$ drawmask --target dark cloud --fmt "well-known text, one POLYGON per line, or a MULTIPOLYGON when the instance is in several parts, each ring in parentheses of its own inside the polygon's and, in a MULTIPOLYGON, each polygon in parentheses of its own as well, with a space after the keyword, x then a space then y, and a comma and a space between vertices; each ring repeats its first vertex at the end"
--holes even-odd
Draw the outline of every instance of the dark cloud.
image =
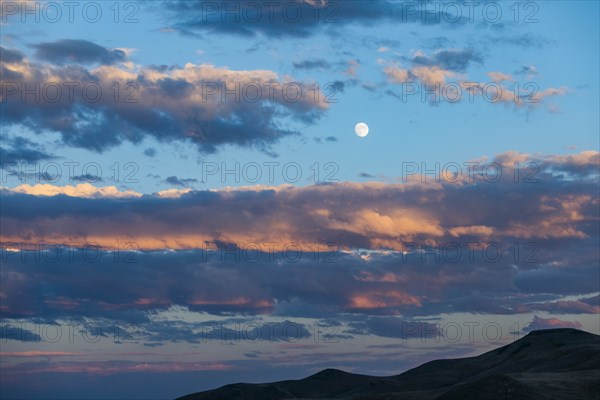
POLYGON ((58 41, 41 43, 33 45, 35 49, 35 56, 46 61, 58 64, 63 63, 79 63, 84 64, 97 63, 105 65, 110 65, 118 62, 125 61, 127 57, 124 51, 116 49, 109 49, 86 40, 63 39, 58 41))
POLYGON ((182 186, 180 187, 188 186, 194 183, 198 183, 198 180, 193 178, 183 178, 181 179, 175 176, 170 176, 165 179, 165 182, 171 185, 176 186, 182 186))
POLYGON ((527 75, 534 76, 540 74, 535 66, 522 66, 522 67, 514 72, 517 75, 527 75))
POLYGON ((93 175, 88 173, 84 175, 72 176, 71 179, 76 182, 95 183, 102 182, 104 181, 102 177, 101 176, 93 175))
POLYGON ((582 299, 580 301, 587 304, 598 307, 600 308, 600 295, 599 295, 591 297, 582 299))
MULTIPOLYGON (((470 184, 337 184, 257 190, 194 191, 177 198, 162 198, 157 195, 127 198, 83 198, 63 196, 34 196, 3 189, 2 223, 5 246, 66 241, 78 238, 83 242, 114 246, 114 242, 135 244, 116 254, 107 251, 95 263, 83 258, 83 250, 75 248, 73 261, 65 249, 57 262, 48 261, 54 254, 6 251, 2 270, 3 318, 23 318, 34 315, 51 320, 65 316, 110 318, 144 323, 151 311, 181 306, 193 311, 217 314, 268 314, 282 318, 301 317, 331 318, 341 312, 374 316, 402 315, 411 322, 413 317, 452 313, 517 314, 540 311, 590 314, 598 311, 597 299, 588 294, 598 292, 598 221, 597 179, 576 179, 558 170, 564 160, 553 157, 541 158, 554 164, 554 175, 541 169, 538 182, 515 184, 512 175, 495 183, 480 181, 470 184), (294 251, 282 251, 282 245, 291 241, 301 246, 300 259, 294 251), (564 300, 565 295, 588 296, 580 300, 564 300), (280 247, 269 253, 266 242, 280 247), (478 248, 469 247, 466 243, 479 243, 478 248)), ((374 319, 370 323, 353 325, 354 330, 389 336, 400 319, 374 319)), ((594 161, 579 154, 572 164, 594 161)), ((506 163, 512 158, 504 155, 495 160, 506 163)))
POLYGON ((596 314, 600 313, 600 305, 590 305, 584 301, 572 300, 557 300, 553 301, 549 301, 540 303, 533 303, 523 309, 529 310, 542 311, 554 314, 596 314))
POLYGON ((0 325, 0 339, 4 342, 8 340, 13 340, 23 342, 38 342, 42 340, 41 336, 37 333, 22 327, 23 323, 17 324, 4 323, 0 325))
MULTIPOLYGON (((288 319, 295 317, 329 317, 319 324, 329 339, 363 335, 408 339, 439 336, 439 329, 434 323, 412 319, 408 316, 424 316, 461 312, 492 314, 518 314, 536 311, 562 312, 595 314, 599 306, 567 304, 559 295, 543 295, 548 301, 535 303, 536 297, 514 287, 513 282, 523 272, 513 266, 512 260, 490 264, 479 259, 472 263, 403 261, 399 254, 381 254, 366 260, 355 254, 342 254, 336 263, 315 262, 317 254, 307 253, 297 262, 285 262, 283 253, 262 253, 260 262, 252 262, 242 256, 237 262, 231 253, 225 260, 218 254, 203 251, 107 252, 97 260, 83 259, 83 249, 65 250, 56 260, 56 253, 36 258, 35 254, 4 254, 1 287, 3 295, 2 317, 27 319, 35 316, 39 323, 67 318, 74 321, 106 320, 110 322, 87 324, 92 336, 96 325, 105 327, 104 331, 113 332, 112 325, 119 321, 135 327, 136 335, 142 343, 229 341, 249 340, 260 335, 262 340, 279 341, 310 337, 306 327, 288 319), (225 316, 240 315, 242 319, 208 320, 200 323, 162 322, 149 318, 158 311, 165 311, 177 305, 194 312, 225 316), (266 314, 283 320, 278 323, 263 322, 253 317, 266 314), (398 300, 410 295, 420 299, 420 304, 406 303, 398 300), (340 318, 340 312, 347 316, 335 323, 330 318, 340 318), (357 308, 356 298, 363 300, 362 308, 357 308), (270 255, 276 261, 268 262, 270 255)), ((582 275, 581 281, 572 284, 585 290, 586 277, 582 275)), ((574 262, 570 269, 576 270, 580 267, 574 262)))
POLYGON ((10 164, 23 162, 28 163, 35 163, 41 161, 54 159, 55 157, 45 152, 42 147, 28 139, 21 137, 16 137, 12 138, 2 137, 2 142, 10 146, 10 148, 0 147, 0 159, 2 168, 6 168, 6 164, 10 164))
POLYGON ((148 148, 144 150, 143 154, 149 157, 154 157, 156 154, 156 150, 153 148, 148 148))
POLYGON ((436 66, 446 70, 461 72, 464 72, 469 65, 474 62, 479 63, 483 61, 480 55, 473 49, 460 49, 456 50, 452 49, 437 50, 430 56, 423 54, 419 54, 410 59, 414 65, 432 66, 436 66))
MULTIPOLYGON (((547 267, 521 273, 515 280, 515 285, 520 289, 526 292, 533 293, 553 293, 570 294, 593 293, 599 289, 600 273, 598 266, 593 264, 595 260, 591 259, 591 265, 575 269, 567 268, 555 268, 547 267), (584 277, 589 277, 586 283, 584 277)), ((593 248, 588 250, 593 252, 593 248)))
POLYGON ((162 322, 156 321, 151 324, 144 324, 139 326, 139 339, 149 345, 155 343, 176 342, 201 343, 209 341, 214 342, 228 343, 251 342, 293 342, 311 337, 311 333, 303 324, 286 320, 275 322, 264 322, 254 318, 236 319, 231 318, 224 320, 209 320, 198 323, 181 321, 162 322))
POLYGON ((2 165, 21 162, 32 163, 39 161, 52 159, 52 156, 42 151, 34 149, 27 148, 15 149, 7 149, 0 147, 0 157, 2 160, 2 165))
POLYGON ((188 82, 183 79, 176 79, 167 78, 157 81, 158 90, 165 94, 164 95, 175 98, 182 95, 189 96, 193 91, 195 87, 193 83, 188 82))
POLYGON ((346 83, 338 80, 339 81, 335 81, 330 84, 335 89, 335 93, 340 92, 344 92, 344 91, 346 87, 346 83))
MULTIPOLYGON (((598 280, 598 218, 597 181, 588 165, 597 165, 597 152, 585 152, 569 156, 543 156, 529 159, 542 165, 534 183, 515 183, 512 174, 492 184, 482 179, 472 183, 409 184, 349 183, 257 190, 194 191, 173 199, 154 195, 126 198, 85 198, 65 196, 35 196, 2 189, 3 260, 0 287, 3 297, 2 318, 11 318, 102 318, 148 325, 150 312, 181 306, 192 311, 223 315, 235 314, 330 318, 343 314, 365 315, 372 318, 347 321, 351 331, 339 334, 370 334, 394 338, 406 333, 401 322, 415 322, 415 317, 452 313, 516 314, 538 312, 593 314, 598 312, 598 280), (56 248, 40 252, 6 250, 24 243, 73 242, 73 238, 106 246, 122 243, 119 252, 105 250, 96 261, 95 251, 63 248, 60 258, 56 248), (292 241, 302 246, 299 260, 293 251, 283 251, 281 245, 292 241), (266 243, 280 243, 275 251, 268 252, 266 243), (573 295, 586 296, 577 301, 564 299, 573 295), (472 251, 465 243, 483 244, 472 251), (496 245, 501 247, 500 258, 495 258, 496 245), (260 250, 245 244, 258 242, 260 250)), ((515 160, 528 161, 519 154, 509 153, 497 156, 493 161, 509 166, 515 160)), ((201 340, 193 326, 181 330, 180 340, 201 340)), ((156 342, 168 334, 154 331, 156 342)), ((232 334, 240 329, 229 326, 232 334)))
POLYGON ((334 136, 328 136, 323 139, 319 137, 314 137, 313 140, 317 143, 322 143, 324 139, 327 142, 336 142, 339 140, 334 136))
POLYGON ((460 17, 441 11, 425 10, 416 3, 409 4, 390 0, 382 0, 375 2, 332 0, 324 2, 312 2, 301 0, 293 0, 282 3, 265 0, 256 1, 250 0, 242 0, 229 3, 218 3, 203 0, 194 2, 182 1, 165 2, 161 10, 166 9, 177 22, 172 26, 184 35, 202 36, 206 34, 222 33, 246 36, 255 36, 259 34, 270 37, 308 37, 321 31, 330 31, 344 26, 357 24, 368 25, 383 23, 419 23, 425 25, 462 25, 469 20, 465 17, 460 17))
POLYGON ((299 69, 329 69, 331 68, 331 64, 325 60, 323 59, 314 59, 310 60, 307 60, 299 62, 294 62, 293 64, 294 68, 299 69))
POLYGON ((6 85, 7 93, 0 115, 5 126, 21 125, 37 133, 58 132, 66 145, 101 152, 125 142, 140 143, 145 137, 150 136, 163 142, 176 140, 196 146, 201 152, 215 152, 220 146, 233 145, 256 148, 272 155, 270 146, 285 136, 297 135, 302 125, 315 123, 329 106, 322 97, 315 100, 308 83, 296 82, 294 88, 288 89, 285 82, 279 82, 277 73, 269 71, 237 71, 207 65, 140 68, 133 77, 128 69, 87 69, 81 65, 49 66, 23 62, 20 69, 11 72, 12 76, 3 75, 2 86, 6 85), (29 87, 54 85, 55 89, 25 96, 21 92, 22 86, 29 87), (250 95, 245 85, 254 85, 250 95), (224 95, 228 91, 234 90, 236 95, 224 95), (115 86, 118 85, 119 95, 115 98, 115 86), (41 96, 54 96, 51 101, 41 96))
POLYGON ((20 51, 11 49, 7 49, 1 46, 0 47, 0 60, 3 62, 11 64, 20 62, 24 59, 24 55, 20 51))

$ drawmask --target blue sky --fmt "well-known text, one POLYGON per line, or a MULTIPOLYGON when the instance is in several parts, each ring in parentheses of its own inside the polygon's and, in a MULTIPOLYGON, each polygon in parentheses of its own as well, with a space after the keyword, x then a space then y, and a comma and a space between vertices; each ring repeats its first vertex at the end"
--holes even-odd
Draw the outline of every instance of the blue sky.
POLYGON ((280 2, 272 22, 266 2, 229 2, 240 14, 225 14, 221 2, 159 1, 77 2, 71 22, 65 2, 2 2, 1 64, 2 246, 2 394, 8 398, 43 398, 49 391, 62 398, 127 398, 169 398, 234 382, 298 378, 328 366, 377 375, 395 374, 432 359, 475 355, 507 342, 535 328, 572 327, 598 333, 598 286, 599 38, 598 1, 481 2, 470 21, 467 4, 456 2, 294 0, 280 2), (251 83, 301 86, 303 96, 295 102, 278 90, 271 101, 264 92, 258 101, 206 92, 224 82, 249 89, 251 83), (43 93, 23 95, 22 90, 68 82, 102 87, 102 99, 90 103, 79 89, 71 100, 64 91, 54 103, 43 93), (291 326, 296 338, 276 336, 274 340, 221 340, 211 327, 222 323, 224 335, 291 326), (303 10, 305 18, 295 23, 280 17, 283 7, 303 10), (260 23, 248 23, 246 9, 258 4, 265 16, 260 23), (504 97, 497 101, 486 101, 480 88, 499 88, 504 97), (369 135, 362 139, 353 132, 358 122, 369 124, 369 135), (493 162, 503 176, 491 180, 483 168, 493 162), (456 260, 446 252, 448 243, 459 246, 462 255, 456 260), (459 88, 463 100, 450 103, 450 90, 459 88), (468 162, 478 162, 474 179, 468 179, 468 162), (491 261, 487 250, 500 248, 501 258, 491 261), (97 23, 88 21, 96 7, 103 12, 97 23), (463 176, 443 175, 457 164, 463 176), (474 259, 467 257, 471 242, 477 242, 474 259), (460 338, 452 340, 452 328, 462 327, 460 338), (292 249, 299 246, 302 258, 295 260, 292 249), (491 18, 497 8, 503 11, 496 23, 491 18), (404 91, 416 88, 420 92, 403 98, 404 91), (113 98, 115 84, 119 84, 119 101, 113 98), (457 9, 463 18, 449 23, 457 9), (60 339, 52 340, 51 330, 60 332, 60 339), (59 8, 60 16, 44 12, 59 8))
MULTIPOLYGON (((315 162, 335 162, 339 167, 338 180, 356 180, 361 172, 393 178, 396 173, 388 168, 399 160, 426 162, 460 162, 511 150, 529 153, 565 154, 574 151, 567 148, 588 149, 597 146, 598 119, 593 117, 598 106, 597 49, 593 40, 598 34, 598 26, 594 22, 598 3, 575 3, 566 10, 559 2, 545 5, 537 10, 521 7, 520 20, 535 10, 535 23, 514 23, 514 11, 504 4, 502 20, 492 24, 476 7, 474 22, 459 27, 454 24, 424 27, 417 23, 396 24, 384 21, 373 24, 322 23, 314 28, 319 32, 309 38, 244 37, 218 34, 202 37, 180 35, 174 31, 164 31, 178 22, 157 3, 140 4, 138 9, 121 5, 121 14, 135 12, 136 23, 113 23, 114 11, 105 7, 103 16, 98 23, 92 24, 79 17, 72 23, 44 23, 44 15, 36 25, 33 14, 26 16, 27 23, 8 22, 3 39, 4 44, 18 47, 31 55, 33 43, 68 38, 93 39, 94 43, 107 47, 134 49, 130 57, 133 63, 144 65, 178 65, 207 63, 236 70, 272 70, 300 81, 314 82, 325 90, 328 82, 347 81, 345 92, 331 95, 337 101, 314 125, 297 124, 295 128, 301 134, 272 145, 272 151, 282 160, 304 161, 306 169, 315 162), (468 79, 486 82, 490 80, 486 73, 493 70, 511 74, 525 66, 534 66, 538 72, 535 76, 518 75, 514 78, 522 85, 532 81, 541 90, 550 87, 568 87, 568 94, 550 99, 554 111, 520 109, 487 102, 480 97, 471 103, 451 104, 443 100, 432 106, 414 95, 405 102, 384 93, 384 88, 368 92, 361 84, 385 86, 386 80, 381 63, 401 63, 417 51, 431 53, 441 48, 471 48, 482 58, 468 67, 468 79), (372 135, 368 141, 360 141, 353 133, 354 124, 364 120, 371 126, 372 135), (326 69, 295 70, 294 63, 317 59, 330 63, 326 69), (356 77, 343 73, 353 61, 357 62, 356 77), (313 139, 335 137, 337 142, 318 143, 313 139), (576 135, 563 135, 564 130, 578 126, 576 135), (574 26, 568 12, 577 13, 578 25, 574 26), (517 44, 502 42, 501 38, 512 38, 517 44), (436 47, 436 40, 445 40, 446 46, 436 47), (390 50, 378 52, 382 47, 390 50)), ((190 162, 269 162, 273 154, 228 145, 213 154, 199 154, 193 149, 146 139, 140 143, 107 149, 101 154, 89 154, 90 159, 117 159, 138 164, 142 172, 151 170, 156 161, 145 156, 138 149, 156 148, 161 170, 177 177, 191 171, 194 179, 199 175, 194 167, 190 170, 190 162)), ((136 189, 149 193, 164 188, 165 184, 144 179, 136 189)), ((60 146, 54 150, 62 156, 79 158, 88 156, 60 146)), ((468 9, 463 7, 461 13, 467 16, 468 9)))

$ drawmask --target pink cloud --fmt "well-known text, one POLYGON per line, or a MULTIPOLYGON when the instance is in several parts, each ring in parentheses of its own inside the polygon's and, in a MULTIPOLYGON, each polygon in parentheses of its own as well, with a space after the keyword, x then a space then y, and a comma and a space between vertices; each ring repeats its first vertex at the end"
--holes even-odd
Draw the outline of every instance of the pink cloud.
POLYGON ((547 318, 547 319, 535 316, 528 328, 528 330, 539 329, 565 328, 570 328, 581 329, 583 325, 577 321, 567 321, 556 318, 547 318))

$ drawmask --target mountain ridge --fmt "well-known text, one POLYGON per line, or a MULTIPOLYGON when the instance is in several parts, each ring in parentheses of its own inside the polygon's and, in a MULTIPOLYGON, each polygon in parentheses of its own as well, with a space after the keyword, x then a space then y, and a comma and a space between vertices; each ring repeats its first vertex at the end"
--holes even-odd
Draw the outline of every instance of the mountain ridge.
POLYGON ((434 360, 397 375, 382 377, 355 374, 331 368, 326 369, 302 379, 258 384, 236 383, 212 390, 186 395, 176 400, 260 400, 301 399, 388 400, 399 399, 406 400, 511 399, 556 400, 570 398, 581 400, 598 400, 600 391, 600 336, 568 327, 534 331, 509 344, 474 357, 434 360))

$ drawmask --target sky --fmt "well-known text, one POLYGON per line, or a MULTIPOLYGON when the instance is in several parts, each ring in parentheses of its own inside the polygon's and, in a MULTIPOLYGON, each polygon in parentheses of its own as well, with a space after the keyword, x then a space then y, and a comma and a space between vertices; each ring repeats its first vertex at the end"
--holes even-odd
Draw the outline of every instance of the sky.
POLYGON ((167 399, 236 382, 261 382, 305 377, 326 367, 373 375, 393 375, 434 359, 473 356, 518 339, 534 329, 569 327, 600 334, 599 171, 599 3, 595 1, 510 2, 286 0, 278 1, 0 1, 0 154, 1 158, 0 371, 2 398, 47 399, 167 399), (354 129, 360 121, 369 125, 369 135, 359 138, 354 129))

